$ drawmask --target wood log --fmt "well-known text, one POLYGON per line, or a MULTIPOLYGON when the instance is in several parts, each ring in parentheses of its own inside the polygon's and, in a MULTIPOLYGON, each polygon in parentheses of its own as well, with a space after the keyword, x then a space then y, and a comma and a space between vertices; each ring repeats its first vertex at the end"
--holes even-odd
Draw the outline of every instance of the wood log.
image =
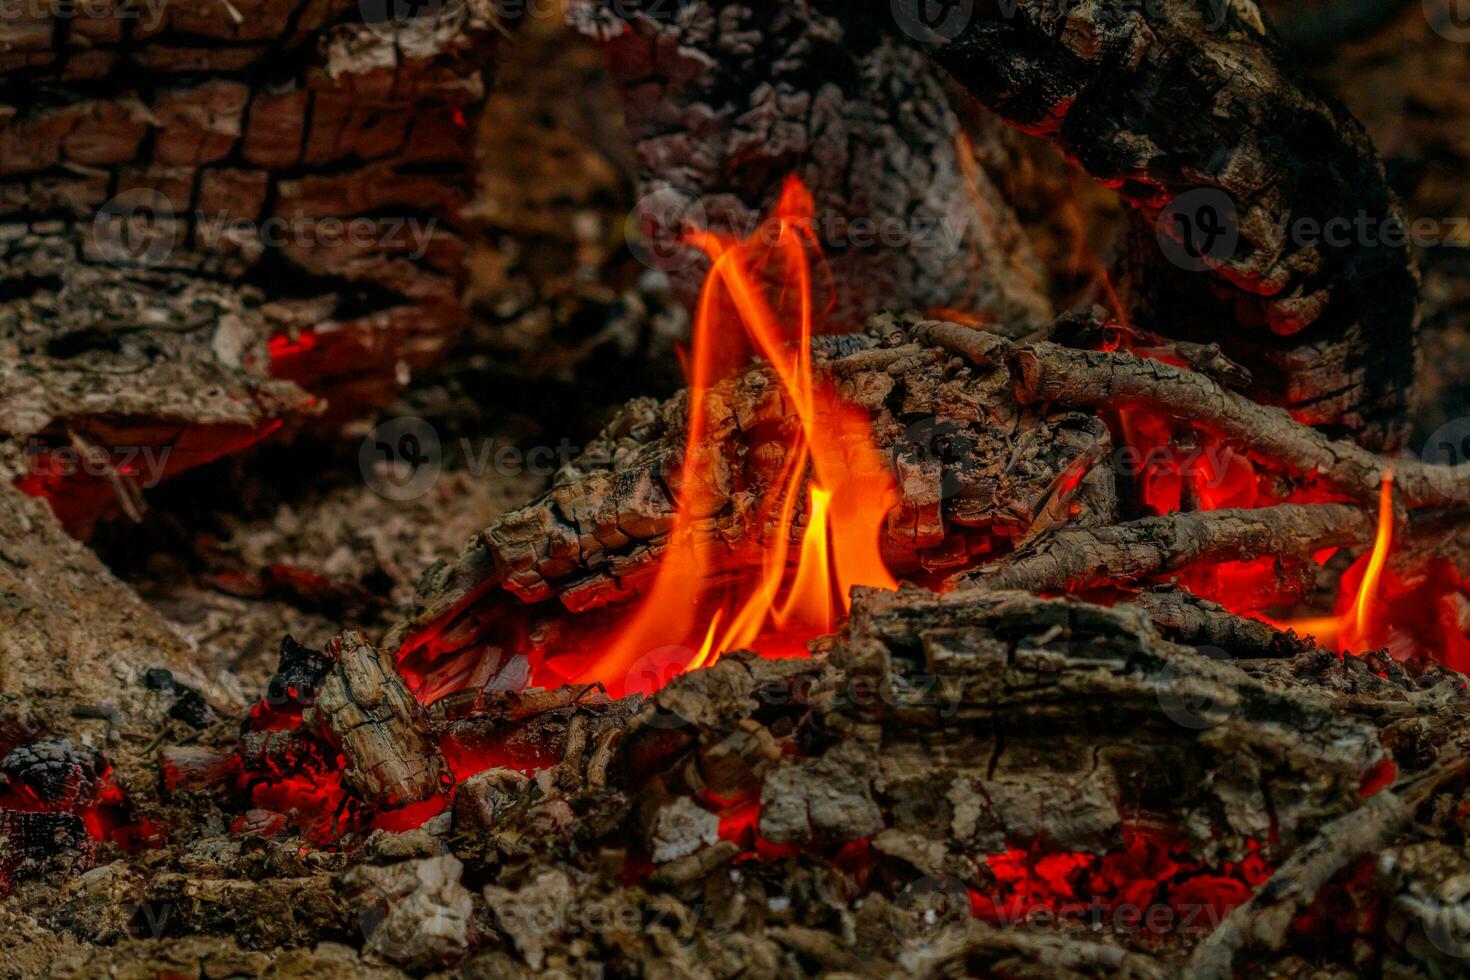
MULTIPOLYGON (((482 96, 499 16, 492 0, 458 0, 414 20, 364 22, 360 5, 343 0, 311 4, 188 0, 177 4, 35 11, 1 24, 0 179, 0 371, 7 379, 0 428, 9 438, 61 445, 100 415, 120 429, 238 424, 259 430, 314 413, 328 427, 388 398, 405 371, 432 363, 462 327, 463 206, 471 189, 472 116, 482 96)), ((83 533, 98 507, 77 505, 82 517, 67 522, 83 533)), ((214 432, 209 442, 240 442, 227 432, 214 432)))
MULTIPOLYGON (((485 680, 508 668, 512 653, 553 645, 569 627, 563 611, 584 613, 633 600, 651 577, 674 521, 673 494, 696 492, 711 499, 709 534, 734 545, 766 533, 737 499, 776 481, 787 443, 758 433, 790 433, 797 427, 792 409, 776 396, 766 368, 757 366, 744 375, 718 384, 711 393, 710 485, 681 489, 686 403, 682 395, 662 404, 636 400, 560 475, 547 495, 506 515, 476 536, 457 560, 430 568, 420 586, 413 618, 385 641, 415 659, 411 671, 468 671, 486 655, 507 661, 485 680)), ((969 365, 939 349, 910 343, 904 325, 889 320, 874 326, 875 335, 825 339, 815 347, 818 370, 836 384, 840 395, 871 413, 876 444, 892 466, 901 501, 885 529, 884 553, 895 570, 916 573, 970 563, 972 552, 1001 547, 1053 523, 1047 509, 1062 496, 1067 518, 1086 524, 1110 520, 1116 505, 1112 476, 1106 467, 1086 468, 1108 453, 1109 435, 1095 416, 1018 411, 1004 367, 969 365)), ((740 560, 733 546, 730 560, 759 561, 759 550, 740 560)))
POLYGON ((692 224, 744 235, 771 209, 789 172, 802 178, 816 198, 816 236, 825 251, 835 306, 827 313, 832 331, 859 329, 867 316, 888 310, 962 309, 1016 328, 1045 317, 1048 306, 1039 266, 1018 223, 972 155, 948 102, 940 75, 914 46, 879 29, 858 9, 827 1, 766 5, 706 0, 666 8, 590 0, 573 0, 567 12, 572 25, 601 41, 624 94, 627 121, 639 160, 639 220, 686 306, 692 309, 709 265, 702 255, 676 246, 680 231, 692 224))
POLYGON ((443 791, 449 769, 431 737, 421 708, 394 667, 391 656, 380 651, 356 631, 347 631, 330 641, 326 653, 335 663, 318 688, 315 702, 303 712, 302 724, 341 748, 350 763, 342 772, 344 783, 370 804, 388 809, 426 800, 443 791))
MULTIPOLYGON (((1141 10, 1099 2, 1056 5, 1041 0, 1006 3, 984 0, 932 56, 984 105, 1020 128, 1053 140, 1096 178, 1117 188, 1135 212, 1125 251, 1126 292, 1136 321, 1185 340, 1218 341, 1227 354, 1253 372, 1255 399, 1287 408, 1300 420, 1375 448, 1395 449, 1406 435, 1405 414, 1415 378, 1417 283, 1397 208, 1370 140, 1351 115, 1292 76, 1285 59, 1263 29, 1255 4, 1219 4, 1206 10, 1186 0, 1173 0, 1141 10), (1183 249, 1184 235, 1201 231, 1206 218, 1219 234, 1183 249), (1328 239, 1321 230, 1344 223, 1355 231, 1328 239)), ((915 0, 903 0, 912 20, 915 0)))

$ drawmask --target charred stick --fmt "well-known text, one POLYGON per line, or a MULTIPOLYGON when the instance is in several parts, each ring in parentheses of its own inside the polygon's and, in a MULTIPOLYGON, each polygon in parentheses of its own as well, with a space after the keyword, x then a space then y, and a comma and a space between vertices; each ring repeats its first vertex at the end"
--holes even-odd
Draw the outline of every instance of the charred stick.
POLYGON ((1118 525, 1089 528, 1068 528, 1050 532, 999 563, 957 576, 952 582, 962 588, 1059 592, 1128 583, 1204 561, 1249 560, 1264 556, 1305 556, 1326 547, 1356 544, 1370 539, 1373 521, 1365 511, 1346 504, 1286 504, 1261 509, 1227 509, 1152 517, 1118 525))
POLYGON ((348 630, 328 643, 327 654, 336 662, 319 688, 316 701, 303 713, 303 724, 342 749, 351 763, 343 773, 344 782, 362 797, 380 807, 394 807, 425 800, 440 792, 448 767, 430 735, 424 711, 399 675, 390 656, 368 643, 361 633, 348 630))
MULTIPOLYGON (((1252 397, 1293 410, 1296 417, 1374 448, 1396 449, 1407 430, 1405 418, 1414 381, 1417 283, 1405 235, 1379 234, 1404 222, 1371 141, 1356 119, 1296 77, 1287 58, 1264 30, 1255 4, 1218 4, 1218 18, 1191 0, 1166 0, 1141 13, 1134 7, 1096 0, 1069 3, 981 0, 933 57, 985 106, 1025 131, 1049 138, 1132 207, 1119 278, 1134 321, 1156 330, 1165 324, 1187 341, 1220 341, 1226 354, 1253 374, 1252 397), (1321 232, 1330 227, 1358 228, 1341 245, 1321 232), (1179 322, 1178 310, 1192 311, 1188 322, 1179 322)), ((915 0, 902 0, 912 19, 915 0)))
POLYGON ((1218 604, 1183 591, 1145 591, 1128 603, 1143 611, 1166 638, 1179 643, 1220 648, 1239 658, 1282 658, 1313 650, 1316 644, 1298 636, 1294 631, 1281 631, 1263 622, 1234 614, 1218 604))
POLYGON ((1458 746, 1448 749, 1429 769, 1375 795, 1363 806, 1326 824, 1315 838, 1292 855, 1248 901, 1235 908, 1214 933, 1198 946, 1192 955, 1184 974, 1204 980, 1223 980, 1234 975, 1235 955, 1251 947, 1280 948, 1292 922, 1332 877, 1355 860, 1382 847, 1408 825, 1418 807, 1443 784, 1470 773, 1470 759, 1458 746))
MULTIPOLYGON (((1018 347, 1009 357, 1018 400, 1024 403, 1054 402, 1081 407, 1140 409, 1200 423, 1270 459, 1278 460, 1301 474, 1313 474, 1340 490, 1367 500, 1375 499, 1386 469, 1393 468, 1395 490, 1409 506, 1444 505, 1470 500, 1470 465, 1438 466, 1412 460, 1390 460, 1350 442, 1334 440, 1294 420, 1285 410, 1257 403, 1243 395, 1228 391, 1206 376, 1176 366, 1122 352, 1072 350, 1047 342, 1018 347)), ((994 357, 992 344, 986 356, 994 357)))

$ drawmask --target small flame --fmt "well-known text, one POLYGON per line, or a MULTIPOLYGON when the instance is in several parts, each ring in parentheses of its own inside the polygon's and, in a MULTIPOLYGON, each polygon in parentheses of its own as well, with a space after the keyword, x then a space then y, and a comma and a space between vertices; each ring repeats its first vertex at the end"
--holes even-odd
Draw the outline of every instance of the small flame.
POLYGON ((1380 614, 1384 604, 1382 593, 1383 575, 1393 537, 1392 469, 1386 469, 1381 483, 1377 525, 1374 544, 1370 553, 1357 561, 1344 576, 1344 581, 1350 581, 1362 570, 1354 596, 1335 616, 1277 622, 1278 627, 1295 629, 1298 633, 1315 636, 1319 642, 1340 653, 1369 651, 1383 646, 1386 638, 1380 614))
POLYGON ((814 318, 811 254, 820 255, 812 229, 813 201, 807 189, 795 178, 787 180, 773 216, 744 243, 699 229, 685 238, 711 258, 712 267, 698 304, 689 358, 689 421, 674 526, 650 590, 614 636, 609 648, 577 678, 631 691, 656 687, 628 673, 642 657, 673 644, 698 642, 698 650, 680 666, 684 670, 715 664, 723 651, 757 646, 766 654, 799 652, 807 639, 831 631, 838 617, 848 611, 852 586, 897 587, 880 553, 880 533, 899 495, 874 441, 868 414, 847 403, 813 371, 811 349, 814 318), (776 482, 765 490, 754 524, 767 538, 727 544, 698 527, 724 499, 712 489, 721 460, 710 457, 711 386, 739 369, 754 353, 767 361, 799 428, 783 437, 786 456, 776 482), (807 518, 792 570, 789 566, 799 510, 807 518))

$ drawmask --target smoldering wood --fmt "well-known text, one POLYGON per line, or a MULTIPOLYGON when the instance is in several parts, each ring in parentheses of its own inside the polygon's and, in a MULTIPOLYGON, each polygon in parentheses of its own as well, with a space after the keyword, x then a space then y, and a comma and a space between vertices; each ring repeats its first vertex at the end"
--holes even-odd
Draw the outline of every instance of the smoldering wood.
POLYGON ((422 707, 404 683, 391 658, 355 631, 347 631, 329 642, 326 652, 334 665, 317 690, 315 702, 303 712, 302 723, 307 730, 315 730, 346 754, 350 765, 342 771, 344 783, 370 804, 390 808, 426 800, 442 791, 449 771, 436 742, 429 738, 422 707))
POLYGON ((952 582, 959 587, 995 590, 1019 589, 1037 592, 1069 592, 1129 583, 1204 562, 1245 561, 1266 557, 1305 559, 1323 548, 1362 544, 1371 539, 1374 522, 1365 510, 1344 504, 1284 504, 1255 509, 1224 509, 1164 515, 1095 528, 1062 528, 1043 535, 1014 554, 988 566, 956 576, 952 582))
POLYGON ((1234 959, 1253 948, 1280 949, 1296 913, 1310 903, 1330 878, 1354 860, 1386 845, 1410 823, 1416 809, 1444 784, 1470 775, 1470 758, 1458 744, 1447 748, 1429 769, 1371 797, 1360 809, 1326 824, 1316 838, 1294 853, 1253 897, 1233 910, 1223 923, 1192 952, 1188 966, 1189 974, 1209 980, 1223 980, 1235 974, 1234 959))
POLYGON ((190 426, 264 427, 328 413, 318 424, 335 425, 390 396, 404 367, 421 367, 436 359, 461 329, 464 229, 458 213, 469 197, 474 117, 499 24, 492 0, 455 0, 434 16, 401 23, 363 23, 357 2, 338 0, 299 6, 254 0, 233 4, 191 0, 148 9, 29 10, 5 19, 0 64, 0 202, 0 388, 0 428, 14 440, 87 431, 97 418, 141 434, 190 426), (283 346, 274 359, 266 344, 273 338, 283 346), (348 221, 370 233, 345 234, 348 221))
POLYGON ((978 313, 1010 328, 1045 318, 1049 310, 1039 265, 1015 216, 972 155, 947 100, 941 73, 906 39, 853 6, 834 2, 765 5, 709 0, 646 8, 597 0, 575 0, 567 12, 573 26, 600 41, 623 92, 626 119, 639 160, 638 212, 687 308, 692 308, 710 264, 693 250, 675 248, 679 231, 702 222, 719 231, 748 231, 770 210, 788 173, 799 175, 813 194, 835 305, 827 317, 836 329, 859 329, 867 316, 889 310, 952 308, 978 313))
POLYGON ((1381 233, 1403 221, 1369 137, 1346 111, 1296 78, 1264 28, 1254 3, 1222 4, 1208 17, 1194 2, 1175 0, 1141 11, 1094 0, 1078 5, 1029 0, 1019 4, 977 3, 962 32, 932 54, 983 105, 1028 132, 1053 140, 1096 178, 1116 187, 1136 215, 1124 244, 1124 288, 1135 321, 1181 339, 1220 343, 1226 354, 1252 371, 1251 397, 1281 407, 1332 434, 1347 435, 1372 448, 1395 449, 1402 443, 1415 374, 1417 281, 1406 239, 1381 233), (1170 202, 1187 191, 1215 189, 1232 203, 1239 240, 1232 251, 1182 269, 1167 259, 1159 241, 1180 230, 1157 228, 1170 202), (1355 236, 1338 248, 1297 232, 1305 218, 1321 229, 1334 219, 1352 224, 1361 218, 1376 234, 1355 236))
POLYGON ((1396 494, 1410 507, 1457 506, 1470 498, 1470 464, 1444 465, 1376 454, 1345 440, 1335 440, 1300 423, 1282 409, 1260 403, 1223 386, 1210 375, 1132 353, 1102 350, 1081 350, 1046 341, 1016 344, 998 335, 957 324, 925 320, 914 327, 915 334, 982 365, 1009 364, 1019 403, 1049 404, 1106 409, 1140 409, 1199 425, 1299 474, 1366 501, 1377 500, 1385 474, 1391 470, 1396 494))
MULTIPOLYGON (((407 641, 406 652, 432 639, 437 660, 478 659, 505 642, 494 639, 498 620, 530 610, 554 632, 562 610, 580 613, 632 600, 654 572, 674 521, 674 496, 697 495, 710 518, 707 533, 734 546, 767 533, 740 501, 775 481, 784 445, 759 434, 796 432, 796 421, 765 367, 757 366, 712 388, 708 446, 699 449, 710 465, 696 486, 682 487, 686 407, 684 394, 662 404, 645 399, 633 401, 557 480, 548 495, 486 527, 455 562, 430 569, 420 587, 413 620, 386 642, 407 641), (555 599, 557 612, 537 608, 555 599)), ((877 446, 892 470, 902 500, 885 529, 884 555, 897 570, 938 569, 970 561, 968 538, 1027 535, 1061 492, 1062 477, 1077 463, 1107 457, 1111 437, 1096 417, 1018 409, 1004 367, 967 364, 942 350, 910 342, 903 322, 879 319, 870 335, 822 339, 813 348, 821 377, 832 379, 841 397, 871 413, 877 446)), ((1064 503, 1077 509, 1074 521, 1088 525, 1112 519, 1116 503, 1112 475, 1103 465, 1080 471, 1064 503)))

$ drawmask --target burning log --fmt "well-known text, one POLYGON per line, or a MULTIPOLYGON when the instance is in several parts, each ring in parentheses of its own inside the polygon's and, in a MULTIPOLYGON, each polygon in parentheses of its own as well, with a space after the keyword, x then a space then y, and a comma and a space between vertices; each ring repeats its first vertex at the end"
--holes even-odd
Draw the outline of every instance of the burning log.
POLYGON ((1249 394, 1332 434, 1346 434, 1373 448, 1397 449, 1405 434, 1404 419, 1414 381, 1417 283, 1405 236, 1401 217, 1371 141, 1353 117, 1294 78, 1252 4, 1221 4, 1208 19, 1197 4, 1176 0, 1141 11, 1099 2, 1061 5, 1025 0, 1018 4, 978 3, 958 34, 932 56, 984 105, 1023 130, 1050 138, 1098 179, 1116 188, 1135 211, 1124 265, 1134 320, 1185 339, 1217 343, 1255 376, 1249 394), (1341 246, 1319 232, 1329 226, 1364 228, 1374 234, 1350 234, 1341 246))
POLYGON ((303 714, 303 726, 317 729, 348 756, 351 766, 343 771, 344 783, 364 800, 380 808, 391 808, 425 801, 442 792, 448 769, 436 746, 425 736, 422 708, 406 688, 390 659, 356 632, 346 632, 329 643, 326 654, 334 665, 316 690, 316 700, 303 714))
POLYGON ((679 246, 684 231, 714 229, 743 237, 774 204, 789 173, 800 177, 815 197, 820 238, 829 252, 827 270, 838 289, 827 319, 837 331, 859 329, 867 317, 890 309, 963 309, 1010 328, 1046 318, 1049 308, 1037 261, 1014 215, 977 162, 948 103, 941 75, 915 46, 880 29, 865 13, 827 4, 744 4, 713 0, 678 4, 678 11, 593 0, 574 0, 567 12, 572 25, 601 42, 623 91, 626 115, 639 163, 640 218, 681 299, 692 309, 710 267, 696 249, 679 246))
MULTIPOLYGON (((584 613, 628 602, 647 589, 666 550, 676 517, 674 494, 699 493, 706 524, 694 533, 735 547, 768 540, 766 521, 750 504, 773 486, 788 456, 781 434, 800 430, 792 402, 776 393, 773 372, 761 367, 715 387, 708 401, 714 413, 698 456, 714 475, 714 483, 680 487, 686 452, 686 396, 660 406, 644 401, 632 403, 541 501, 507 515, 480 534, 456 563, 432 570, 421 589, 413 621, 401 635, 400 658, 410 676, 439 676, 429 687, 441 694, 469 680, 466 666, 497 656, 503 672, 514 662, 505 644, 518 636, 530 641, 521 654, 567 647, 559 612, 538 613, 538 605, 554 598, 561 609, 584 613)), ((1115 501, 1110 475, 1088 465, 1109 452, 1108 434, 1095 420, 1069 413, 1026 414, 1011 399, 1005 370, 962 365, 941 351, 908 343, 902 332, 879 326, 877 336, 853 337, 816 345, 814 367, 854 404, 871 412, 878 449, 891 461, 900 507, 881 533, 885 558, 897 570, 942 569, 969 562, 972 551, 999 548, 1035 530, 1048 505, 1058 500, 1071 519, 1087 524, 1111 519, 1115 501)), ((731 573, 761 562, 760 552, 719 556, 718 568, 731 573)), ((785 531, 799 545, 802 530, 785 531)))

